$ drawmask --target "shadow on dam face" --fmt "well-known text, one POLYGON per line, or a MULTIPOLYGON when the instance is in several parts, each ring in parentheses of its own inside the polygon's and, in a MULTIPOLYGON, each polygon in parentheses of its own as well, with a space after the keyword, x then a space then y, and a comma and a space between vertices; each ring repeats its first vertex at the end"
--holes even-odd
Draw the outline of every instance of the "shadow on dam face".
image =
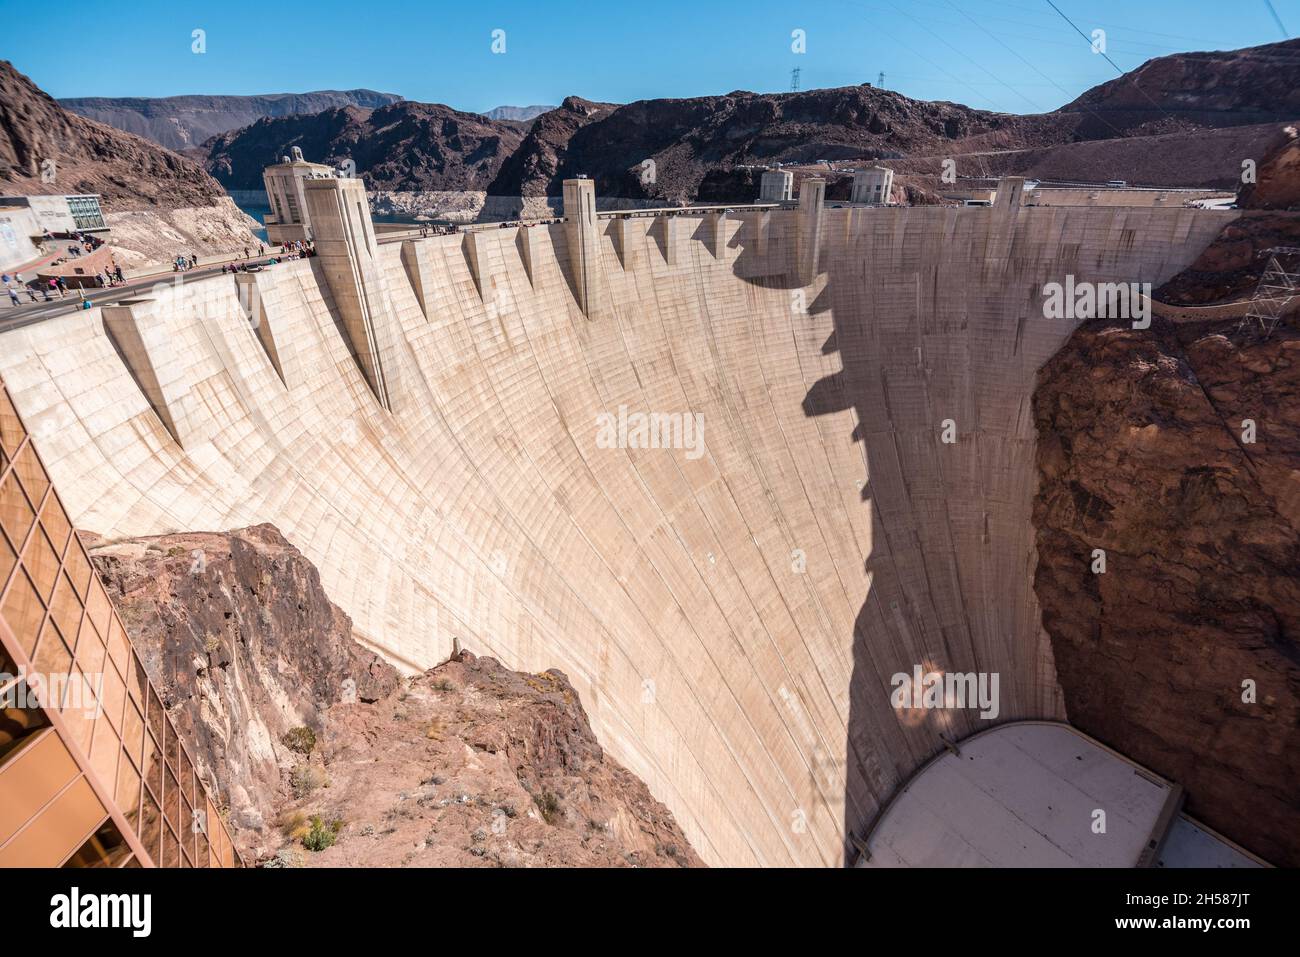
POLYGON ((1223 216, 1185 209, 825 209, 817 275, 795 280, 796 212, 626 219, 586 247, 588 310, 579 309, 563 226, 486 230, 467 253, 464 235, 378 246, 370 338, 349 343, 317 262, 285 263, 257 275, 263 325, 252 331, 232 280, 216 277, 191 283, 192 302, 136 305, 130 321, 157 326, 132 358, 151 373, 146 397, 91 311, 0 334, 0 370, 34 435, 50 434, 49 469, 78 527, 113 538, 272 523, 319 568, 325 591, 352 618, 356 636, 410 670, 448 658, 455 644, 531 672, 557 667, 571 678, 602 744, 668 806, 708 864, 840 866, 885 800, 943 743, 1000 720, 1066 717, 1033 591, 1034 432, 1029 403, 1036 371, 1070 333, 1069 323, 1042 318, 1041 287, 1068 272, 1080 279, 1161 281, 1184 267, 1223 226, 1223 216), (998 675, 997 717, 969 708, 893 708, 893 676, 915 670, 998 675), (632 415, 700 416, 702 445, 650 449, 627 439, 632 415), (362 346, 382 365, 392 409, 379 406, 355 355, 362 346))

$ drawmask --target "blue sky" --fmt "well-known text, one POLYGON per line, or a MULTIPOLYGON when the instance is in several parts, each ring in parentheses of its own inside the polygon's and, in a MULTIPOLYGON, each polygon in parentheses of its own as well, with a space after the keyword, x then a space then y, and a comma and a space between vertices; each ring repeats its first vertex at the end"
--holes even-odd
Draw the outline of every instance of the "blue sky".
MULTIPOLYGON (((258 3, 121 0, 115 3, 0 0, 0 54, 54 96, 160 96, 186 93, 241 94, 367 87, 477 112, 501 104, 557 103, 568 93, 607 101, 790 89, 792 68, 799 67, 801 89, 874 82, 883 70, 887 87, 917 98, 951 100, 986 109, 1025 113, 1053 109, 1116 73, 1045 0, 644 0, 502 2, 267 0, 258 3), (192 53, 192 30, 206 32, 206 53, 192 53), (505 30, 505 53, 492 53, 492 31, 505 30), (806 53, 792 52, 794 30, 804 30, 806 53)), ((1084 33, 1105 29, 1107 53, 1126 71, 1152 57, 1185 50, 1237 48, 1284 39, 1266 0, 1053 0, 1084 33)), ((1300 30, 1300 0, 1271 0, 1290 37, 1300 30)))

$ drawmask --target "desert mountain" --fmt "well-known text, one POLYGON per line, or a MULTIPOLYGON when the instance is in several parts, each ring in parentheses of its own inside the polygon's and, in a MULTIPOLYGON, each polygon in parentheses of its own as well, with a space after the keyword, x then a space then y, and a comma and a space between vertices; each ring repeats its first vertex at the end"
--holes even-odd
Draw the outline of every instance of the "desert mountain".
POLYGON ((347 106, 375 108, 400 101, 401 96, 365 89, 344 91, 327 90, 302 93, 281 93, 247 96, 205 95, 187 95, 156 98, 130 97, 86 97, 61 99, 59 104, 75 113, 151 140, 170 149, 179 151, 199 146, 214 136, 249 125, 263 118, 315 113, 347 106))
MULTIPOLYGON (((594 178, 601 194, 685 201, 694 198, 707 174, 741 165, 900 156, 916 152, 948 151, 953 142, 978 139, 984 148, 1021 147, 1059 142, 1065 131, 1054 117, 1024 117, 980 111, 958 104, 915 100, 894 92, 865 85, 785 94, 758 94, 740 91, 721 96, 635 102, 615 109, 578 128, 561 150, 558 143, 548 144, 560 158, 557 171, 548 181, 539 176, 521 182, 522 195, 558 194, 560 181, 581 171, 594 178), (653 176, 642 175, 646 159, 654 161, 653 176)), ((500 182, 492 192, 514 188, 515 183, 500 182)), ((521 155, 518 164, 526 169, 532 158, 521 155)))
POLYGON ((1047 114, 1017 115, 978 110, 957 103, 921 101, 868 85, 776 94, 737 91, 723 96, 646 100, 619 106, 569 97, 559 107, 538 115, 524 133, 512 119, 494 121, 424 104, 402 104, 412 115, 423 112, 440 121, 407 123, 399 134, 391 128, 394 115, 297 118, 228 134, 209 146, 208 168, 228 187, 257 188, 261 165, 297 143, 313 158, 353 157, 372 190, 478 189, 499 196, 556 196, 563 179, 582 173, 594 178, 601 195, 681 201, 727 198, 750 187, 745 167, 780 162, 970 156, 991 171, 1018 154, 1015 171, 1037 176, 1038 165, 1059 175, 1106 179, 1118 172, 1134 181, 1221 186, 1235 181, 1242 156, 1255 155, 1277 121, 1300 117, 1300 40, 1227 52, 1177 54, 1152 60, 1130 74, 1097 86, 1060 109, 1047 114), (1155 135, 1180 138, 1173 153, 1198 160, 1190 166, 1169 163, 1171 145, 1123 150, 1117 163, 1108 148, 1088 148, 1088 142, 1155 135), (430 160, 397 164, 381 154, 400 145, 430 160), (1197 134, 1216 134, 1212 149, 1195 149, 1197 134))
POLYGON ((67 111, 6 61, 0 61, 0 183, 6 191, 31 194, 100 193, 105 210, 136 209, 153 207, 171 209, 212 205, 224 195, 220 186, 198 165, 149 141, 67 111))
POLYGON ((1300 38, 1232 51, 1181 53, 1153 59, 1127 74, 1093 88, 1055 112, 1080 115, 1079 138, 1093 139, 1169 132, 1186 129, 1215 128, 1288 121, 1300 117, 1300 38))
MULTIPOLYGON (((731 93, 725 96, 635 102, 579 123, 557 124, 540 137, 537 126, 556 114, 571 113, 568 103, 541 118, 490 192, 557 195, 561 180, 582 171, 597 180, 597 189, 606 195, 655 196, 670 199, 716 198, 716 184, 733 181, 736 167, 774 162, 809 163, 821 159, 879 159, 1029 151, 1017 173, 1036 160, 1076 176, 1100 165, 1093 178, 1110 178, 1103 155, 1072 161, 1079 142, 1177 132, 1192 141, 1196 131, 1251 127, 1217 137, 1212 157, 1193 171, 1197 181, 1216 186, 1236 179, 1242 156, 1254 155, 1276 121, 1300 118, 1300 39, 1229 52, 1176 54, 1151 60, 1132 73, 1100 85, 1053 113, 1021 116, 972 109, 959 104, 922 101, 867 85, 784 94, 731 93), (647 183, 640 171, 646 158, 655 161, 654 183, 647 183)), ((1168 153, 1126 149, 1121 165, 1134 180, 1169 179, 1168 153)), ((1185 159, 1198 153, 1189 141, 1175 151, 1185 159)))
POLYGON ((372 110, 351 106, 310 115, 263 119, 246 128, 221 135, 208 143, 208 168, 227 189, 261 189, 262 167, 275 162, 295 144, 313 161, 340 164, 350 158, 370 189, 407 190, 484 190, 525 135, 517 123, 489 120, 478 114, 462 113, 444 105, 403 101, 372 110))
POLYGON ((559 193, 561 180, 560 167, 566 155, 569 142, 576 132, 589 124, 605 117, 618 108, 616 104, 598 103, 570 95, 560 106, 537 117, 519 146, 506 161, 488 190, 492 195, 548 195, 547 189, 554 189, 553 196, 559 193))

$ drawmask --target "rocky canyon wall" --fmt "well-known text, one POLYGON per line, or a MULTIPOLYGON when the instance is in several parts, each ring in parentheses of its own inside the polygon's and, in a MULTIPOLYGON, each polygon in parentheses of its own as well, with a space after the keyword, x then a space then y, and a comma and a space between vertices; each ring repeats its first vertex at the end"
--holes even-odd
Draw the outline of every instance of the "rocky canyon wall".
POLYGON ((1189 812, 1277 865, 1300 865, 1300 523, 1300 335, 1284 324, 1268 339, 1238 327, 1239 321, 1176 326, 1159 319, 1145 332, 1098 322, 1083 326, 1042 370, 1035 398, 1040 484, 1034 508, 1038 556, 1035 588, 1052 645, 1069 718, 1078 727, 1187 788, 1189 812), (1098 548, 1105 553, 1105 573, 1095 573, 1098 548))

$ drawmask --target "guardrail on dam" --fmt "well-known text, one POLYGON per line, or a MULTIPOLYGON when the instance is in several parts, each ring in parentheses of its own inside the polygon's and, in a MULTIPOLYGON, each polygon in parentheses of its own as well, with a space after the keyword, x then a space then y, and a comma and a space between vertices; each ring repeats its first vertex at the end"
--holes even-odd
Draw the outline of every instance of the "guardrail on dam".
POLYGON ((320 256, 248 276, 206 278, 147 299, 61 317, 0 335, 0 369, 78 526, 111 538, 273 523, 319 567, 325 588, 372 646, 412 669, 435 665, 460 645, 520 669, 562 668, 579 690, 600 741, 670 807, 705 861, 716 864, 836 865, 901 780, 950 740, 989 724, 973 710, 894 710, 890 676, 926 669, 999 675, 998 720, 1066 717, 1031 582, 1036 558, 1029 511, 1036 480, 1030 400, 1037 368, 1063 344, 1075 321, 1043 318, 1042 286, 1063 279, 1159 283, 1187 265, 1235 213, 1153 208, 826 208, 811 198, 798 209, 596 219, 375 244, 368 216, 325 185, 336 213, 320 256), (672 422, 679 448, 645 447, 645 421, 672 422))

